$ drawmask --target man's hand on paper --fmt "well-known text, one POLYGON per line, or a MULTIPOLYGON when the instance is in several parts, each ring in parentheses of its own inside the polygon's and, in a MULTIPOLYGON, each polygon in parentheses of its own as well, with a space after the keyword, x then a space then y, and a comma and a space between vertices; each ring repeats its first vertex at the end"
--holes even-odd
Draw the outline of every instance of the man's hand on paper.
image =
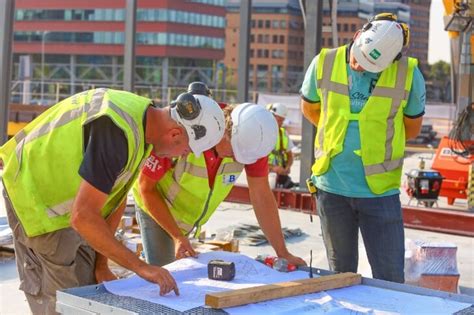
POLYGON ((175 255, 176 259, 186 258, 188 257, 192 257, 197 258, 198 254, 193 248, 189 240, 186 236, 181 236, 174 239, 175 247, 175 255))
POLYGON ((179 294, 179 290, 177 285, 174 279, 168 270, 161 267, 151 265, 147 265, 139 269, 141 270, 137 273, 140 277, 150 282, 157 283, 160 288, 160 296, 163 296, 173 290, 177 296, 179 294))

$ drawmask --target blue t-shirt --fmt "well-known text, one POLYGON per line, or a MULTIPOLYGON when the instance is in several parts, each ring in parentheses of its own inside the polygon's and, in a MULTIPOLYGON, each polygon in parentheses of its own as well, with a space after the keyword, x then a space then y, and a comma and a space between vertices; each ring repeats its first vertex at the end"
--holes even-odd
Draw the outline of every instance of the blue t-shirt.
MULTIPOLYGON (((400 190, 396 189, 388 191, 381 195, 377 195, 372 192, 368 186, 365 176, 361 157, 353 152, 360 149, 360 139, 358 121, 352 120, 349 123, 343 146, 343 151, 332 159, 327 172, 319 176, 313 176, 313 181, 318 188, 325 191, 349 197, 364 198, 378 197, 398 194, 400 190)), ((375 86, 379 77, 380 73, 362 72, 353 71, 347 63, 347 69, 349 85, 350 106, 352 113, 360 113, 375 86)), ((415 68, 412 85, 407 104, 403 112, 405 117, 412 118, 416 118, 424 115, 425 99, 425 81, 419 69, 415 68)), ((300 93, 307 102, 314 103, 320 102, 320 97, 317 92, 317 83, 315 75, 319 54, 313 60, 306 72, 300 93)))

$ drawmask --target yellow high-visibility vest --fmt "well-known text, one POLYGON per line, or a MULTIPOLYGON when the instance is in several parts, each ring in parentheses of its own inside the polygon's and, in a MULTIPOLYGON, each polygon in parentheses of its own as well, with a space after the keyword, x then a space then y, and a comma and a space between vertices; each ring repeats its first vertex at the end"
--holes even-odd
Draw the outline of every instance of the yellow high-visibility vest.
POLYGON ((351 113, 347 72, 346 67, 346 46, 333 49, 323 49, 320 54, 316 73, 318 92, 321 98, 321 111, 315 143, 315 162, 312 168, 313 175, 319 176, 327 171, 332 158, 343 151, 343 145, 348 126, 350 120, 357 120, 359 125, 361 149, 356 152, 361 157, 366 179, 370 190, 375 194, 381 194, 392 189, 398 189, 400 185, 405 146, 405 132, 403 120, 403 109, 406 107, 412 84, 414 71, 418 63, 416 59, 403 57, 381 73, 376 85, 365 105, 360 113, 351 113))
MULTIPOLYGON (((198 158, 193 154, 188 154, 187 158, 180 158, 174 167, 166 172, 162 179, 159 180, 156 186, 157 190, 164 198, 171 212, 182 232, 188 236, 194 229, 197 234, 201 226, 208 221, 219 205, 226 197, 230 192, 238 177, 242 172, 244 165, 237 162, 230 158, 224 158, 219 166, 212 189, 209 186, 209 182, 207 169, 204 154, 198 158)), ((144 203, 139 191, 138 182, 133 186, 133 191, 136 204, 147 213, 150 214, 144 203)))
POLYGON ((105 89, 96 89, 83 92, 66 99, 48 109, 29 124, 0 148, 0 157, 4 163, 3 182, 10 198, 14 209, 26 233, 30 237, 52 232, 70 226, 70 213, 82 179, 78 172, 83 159, 84 139, 83 126, 99 117, 108 116, 123 131, 128 143, 128 158, 126 166, 117 179, 100 214, 105 217, 115 210, 126 197, 131 186, 138 174, 139 166, 149 154, 151 147, 146 151, 143 121, 147 109, 152 100, 128 92, 105 89))

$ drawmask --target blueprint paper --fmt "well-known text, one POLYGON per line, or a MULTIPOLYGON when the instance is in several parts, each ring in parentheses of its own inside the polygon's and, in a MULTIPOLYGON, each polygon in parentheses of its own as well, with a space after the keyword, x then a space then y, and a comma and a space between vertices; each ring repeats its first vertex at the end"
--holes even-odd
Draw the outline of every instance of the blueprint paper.
POLYGON ((104 283, 107 290, 117 295, 128 296, 164 305, 179 311, 184 311, 204 305, 205 296, 207 293, 224 291, 234 289, 238 289, 279 282, 305 278, 308 278, 308 273, 300 271, 289 273, 282 273, 274 270, 246 256, 233 253, 219 251, 219 252, 201 253, 197 259, 191 258, 187 258, 179 260, 165 266, 172 274, 178 284, 180 296, 175 296, 174 292, 164 296, 159 296, 159 286, 146 281, 136 276, 126 279, 117 280, 104 283), (230 282, 212 280, 208 279, 207 268, 207 263, 213 259, 220 259, 234 262, 236 269, 235 279, 230 282))
MULTIPOLYGON (((179 286, 180 296, 175 296, 173 292, 163 297, 159 296, 159 287, 136 276, 126 279, 117 280, 105 283, 106 289, 116 295, 128 296, 160 304, 182 312, 197 307, 204 305, 204 298, 207 293, 250 287, 267 284, 308 278, 308 272, 297 271, 289 273, 282 273, 274 270, 246 256, 238 254, 225 252, 210 252, 201 254, 198 259, 188 258, 179 260, 165 266, 172 274, 179 286), (213 259, 220 259, 234 262, 236 266, 236 278, 230 282, 211 280, 207 278, 207 262, 213 259)), ((469 304, 456 302, 439 298, 424 296, 361 285, 264 302, 224 309, 230 314, 238 315, 257 314, 279 314, 284 315, 309 314, 451 314, 470 306, 469 304)))

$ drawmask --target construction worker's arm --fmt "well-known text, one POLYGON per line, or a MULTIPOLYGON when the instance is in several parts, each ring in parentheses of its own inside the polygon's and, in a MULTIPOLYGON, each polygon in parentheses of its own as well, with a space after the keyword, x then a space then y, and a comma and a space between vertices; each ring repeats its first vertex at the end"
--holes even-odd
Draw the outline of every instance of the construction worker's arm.
MULTIPOLYGON (((98 252, 96 252, 95 272, 96 282, 101 283, 105 281, 111 281, 117 279, 115 275, 110 269, 108 265, 108 258, 98 252)), ((116 231, 120 221, 123 215, 126 205, 126 198, 118 208, 107 217, 106 221, 112 231, 116 231)))
POLYGON ((302 98, 301 101, 300 105, 301 111, 306 119, 310 122, 315 126, 317 126, 319 121, 321 110, 321 105, 318 101, 318 103, 311 103, 302 98))
POLYGON ((301 258, 291 254, 286 247, 281 229, 281 225, 279 217, 278 208, 273 193, 270 188, 268 180, 266 176, 260 177, 253 177, 247 176, 250 198, 252 204, 259 224, 272 247, 273 247, 278 257, 286 258, 289 263, 297 265, 306 265, 305 261, 301 258))
POLYGON ((159 284, 160 288, 160 295, 164 295, 174 290, 177 295, 179 294, 177 284, 169 272, 165 269, 160 267, 147 264, 141 260, 114 237, 114 232, 101 215, 101 210, 106 202, 108 195, 102 192, 84 180, 81 183, 73 205, 71 216, 71 225, 87 242, 90 246, 103 255, 135 273, 144 279, 151 282, 159 284))
POLYGON ((290 173, 291 167, 293 163, 294 160, 292 151, 290 150, 289 150, 286 152, 287 156, 287 164, 285 168, 285 172, 287 176, 290 173))
POLYGON ((188 238, 182 233, 163 198, 156 188, 157 181, 142 173, 140 173, 139 180, 139 190, 145 206, 149 213, 153 218, 173 239, 175 246, 175 257, 179 259, 191 256, 196 258, 197 254, 192 247, 192 246, 188 238))
POLYGON ((404 117, 405 135, 406 140, 416 138, 420 132, 422 125, 423 117, 414 118, 404 117))
POLYGON ((416 138, 420 131, 422 126, 423 116, 425 112, 426 94, 426 86, 425 81, 421 72, 417 66, 414 70, 413 76, 412 85, 408 99, 407 105, 403 109, 404 120, 405 136, 406 140, 416 138))

